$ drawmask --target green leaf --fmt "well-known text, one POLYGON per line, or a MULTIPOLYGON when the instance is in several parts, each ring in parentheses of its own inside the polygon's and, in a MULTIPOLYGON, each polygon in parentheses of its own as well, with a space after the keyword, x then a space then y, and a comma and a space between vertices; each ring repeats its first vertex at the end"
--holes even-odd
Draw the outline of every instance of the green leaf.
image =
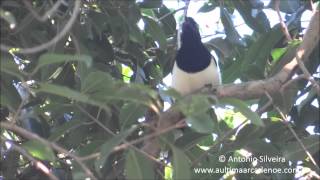
POLYGON ((142 8, 159 8, 162 4, 162 0, 143 0, 143 1, 138 3, 139 7, 142 8))
MULTIPOLYGON (((105 141, 98 139, 96 140, 90 141, 89 143, 76 150, 76 153, 80 156, 87 156, 89 155, 97 152, 103 143, 105 141)), ((95 161, 94 158, 93 161, 95 161)))
POLYGON ((129 28, 129 36, 130 40, 131 40, 142 45, 143 47, 144 45, 144 41, 145 43, 144 37, 141 31, 137 26, 138 25, 133 24, 135 25, 130 25, 129 28))
POLYGON ((173 14, 170 14, 171 12, 164 4, 161 8, 153 10, 159 20, 161 17, 161 24, 163 25, 163 29, 167 36, 168 35, 175 35, 176 33, 176 22, 175 18, 173 14), (162 17, 166 16, 165 17, 165 18, 162 17), (169 14, 171 15, 168 15, 169 14))
MULTIPOLYGON (((277 156, 281 156, 281 154, 278 148, 272 143, 268 143, 264 140, 260 139, 253 140, 252 137, 250 141, 246 146, 246 148, 251 152, 255 154, 261 153, 265 155, 273 156, 273 157, 277 156)), ((251 134, 251 133, 249 131, 248 133, 251 134)), ((252 134, 252 135, 256 135, 254 134, 252 134)))
POLYGON ((26 149, 32 156, 41 160, 47 160, 51 162, 55 161, 56 159, 56 157, 54 153, 50 147, 44 144, 39 141, 35 140, 30 140, 22 144, 22 147, 26 149))
POLYGON ((104 91, 106 94, 111 93, 115 90, 113 87, 114 83, 113 83, 114 81, 110 75, 106 73, 99 71, 93 71, 95 72, 90 72, 81 84, 81 92, 85 94, 90 94, 94 93, 98 91, 104 91))
POLYGON ((89 102, 89 97, 84 94, 81 93, 73 90, 67 87, 56 85, 48 83, 39 83, 39 88, 34 90, 37 92, 43 92, 52 94, 60 96, 65 97, 82 102, 89 102))
POLYGON ((145 25, 145 29, 147 33, 151 36, 151 38, 159 44, 160 49, 165 50, 167 45, 166 36, 163 30, 157 22, 151 18, 147 17, 148 16, 143 16, 143 18, 145 25))
POLYGON ((182 179, 184 180, 191 179, 191 165, 189 159, 183 151, 173 145, 171 145, 171 149, 173 153, 173 179, 182 179))
POLYGON ((147 79, 152 79, 155 84, 157 84, 161 83, 163 78, 162 71, 162 70, 159 65, 155 64, 155 62, 149 62, 147 63, 146 63, 144 67, 144 71, 146 75, 149 78, 147 79))
POLYGON ((74 61, 78 61, 86 63, 87 66, 91 66, 92 60, 90 56, 84 55, 74 55, 56 54, 48 53, 40 56, 39 61, 35 69, 36 70, 37 70, 42 67, 48 65, 58 63, 74 61))
POLYGON ((120 117, 121 129, 125 129, 129 127, 133 124, 137 123, 138 118, 140 118, 144 116, 147 109, 146 108, 146 107, 140 104, 132 103, 128 103, 123 105, 120 111, 120 117))
POLYGON ((146 53, 145 53, 143 48, 137 43, 131 42, 133 41, 128 41, 125 48, 125 51, 137 60, 139 61, 134 63, 138 64, 136 65, 143 67, 147 60, 150 59, 149 55, 146 53))
POLYGON ((148 159, 140 153, 138 153, 135 151, 131 149, 129 149, 129 150, 126 157, 125 170, 126 179, 130 179, 134 180, 141 179, 155 179, 154 168, 153 170, 153 165, 150 160, 151 159, 148 159))
POLYGON ((212 118, 207 114, 205 113, 200 113, 202 114, 197 114, 189 116, 186 118, 186 122, 189 124, 191 124, 191 128, 195 130, 196 132, 203 133, 209 133, 214 131, 215 130, 214 126, 214 122, 212 118))
POLYGON ((209 97, 205 95, 192 95, 194 96, 190 96, 190 98, 186 98, 182 99, 177 103, 177 107, 187 116, 191 116, 196 114, 200 114, 207 111, 211 106, 211 105, 208 99, 209 99, 209 97))
POLYGON ((153 104, 152 98, 157 98, 157 93, 146 86, 139 84, 130 83, 130 84, 114 80, 109 74, 99 71, 91 72, 84 81, 81 88, 83 93, 88 95, 93 102, 92 103, 101 102, 99 103, 115 100, 129 101, 149 106, 153 104))
POLYGON ((63 97, 70 98, 70 99, 85 103, 102 107, 106 107, 107 108, 104 102, 94 100, 85 94, 78 92, 66 87, 52 84, 48 83, 39 83, 39 88, 35 89, 35 92, 42 92, 57 95, 63 97))
MULTIPOLYGON (((108 15, 107 15, 104 13, 99 12, 91 10, 87 13, 88 18, 89 16, 93 26, 97 29, 99 33, 103 32, 106 28, 108 23, 109 23, 109 19, 108 15)), ((84 38, 83 36, 82 38, 84 38)))
MULTIPOLYGON (((9 76, 1 74, 1 93, 0 95, 1 105, 6 106, 8 106, 10 110, 12 110, 17 109, 19 105, 21 102, 21 98, 17 90, 13 85, 13 81, 9 76)), ((2 68, 2 63, 1 66, 2 68)))
POLYGON ((180 99, 182 99, 181 93, 180 95, 175 89, 171 88, 170 88, 166 90, 159 89, 161 90, 159 90, 161 95, 162 93, 164 96, 168 96, 177 100, 180 99))
MULTIPOLYGON (((182 137, 177 139, 175 143, 176 146, 182 149, 188 149, 197 144, 203 139, 207 137, 208 135, 209 134, 204 134, 193 131, 190 129, 185 129, 182 137)), ((210 136, 212 137, 211 134, 210 136)))
POLYGON ((24 78, 24 75, 22 73, 18 68, 18 65, 14 62, 13 58, 12 60, 10 59, 5 59, 1 57, 1 64, 0 69, 1 67, 1 72, 3 72, 7 74, 11 75, 21 80, 25 79, 24 78))
POLYGON ((255 17, 252 16, 252 12, 253 8, 251 4, 251 1, 232 1, 234 5, 241 15, 248 26, 256 31, 260 33, 264 33, 268 31, 270 28, 269 20, 267 18, 263 11, 260 11, 258 15, 255 17))
POLYGON ((237 79, 240 77, 241 73, 240 69, 239 71, 239 66, 241 66, 241 59, 239 59, 237 60, 232 62, 232 64, 222 71, 223 83, 223 84, 232 83, 237 79))
POLYGON ((210 97, 203 95, 194 95, 189 98, 182 99, 177 103, 177 107, 183 112, 183 114, 187 116, 186 121, 191 124, 191 128, 198 132, 203 133, 208 133, 213 131, 214 129, 214 119, 211 118, 208 114, 208 110, 211 106, 211 105, 208 99, 210 97))
POLYGON ((62 125, 55 129, 48 139, 48 140, 52 141, 56 141, 66 133, 70 130, 76 127, 81 125, 82 121, 80 118, 80 120, 76 119, 78 120, 71 120, 67 122, 66 122, 62 125))
POLYGON ((253 44, 251 44, 248 50, 245 54, 243 58, 243 61, 241 65, 241 69, 243 73, 247 73, 251 71, 259 71, 262 77, 264 78, 263 73, 265 70, 266 64, 271 52, 274 47, 279 41, 284 36, 279 25, 275 25, 268 33, 266 33, 258 38, 253 44))
MULTIPOLYGON (((252 142, 253 141, 257 141, 255 140, 260 139, 260 137, 263 133, 263 128, 260 127, 252 124, 247 124, 239 130, 237 135, 236 138, 235 142, 232 147, 232 148, 236 149, 239 148, 239 149, 243 147, 245 145, 252 142)), ((226 150, 228 150, 227 148, 226 150)))
POLYGON ((209 12, 213 10, 217 7, 217 5, 214 1, 213 3, 208 2, 210 3, 205 3, 198 11, 198 13, 205 13, 209 12))
POLYGON ((104 165, 108 157, 112 151, 114 147, 121 143, 122 141, 136 129, 136 127, 128 129, 125 131, 121 132, 118 134, 114 136, 110 139, 108 140, 103 144, 102 145, 100 149, 100 156, 95 162, 95 167, 97 171, 101 171, 100 170, 104 165))
POLYGON ((115 95, 106 97, 106 98, 122 100, 129 101, 146 105, 146 106, 150 106, 154 104, 153 103, 152 99, 156 99, 157 97, 156 98, 157 93, 154 91, 143 85, 137 84, 129 84, 128 86, 124 86, 118 89, 118 91, 113 94, 115 95))
POLYGON ((273 50, 272 49, 271 55, 273 59, 273 61, 277 61, 278 60, 286 53, 288 48, 284 47, 286 48, 277 48, 273 50))
POLYGON ((244 46, 246 46, 245 42, 241 40, 241 37, 235 28, 235 27, 232 20, 230 15, 226 9, 224 8, 220 8, 220 12, 221 20, 225 30, 225 32, 230 43, 237 45, 244 46))
POLYGON ((167 180, 172 180, 172 177, 173 171, 171 166, 165 166, 164 175, 164 179, 167 180))
MULTIPOLYGON (((302 42, 300 41, 293 41, 289 42, 289 46, 284 47, 286 48, 286 49, 285 53, 280 56, 282 57, 278 57, 280 58, 276 60, 276 59, 273 60, 270 68, 270 72, 268 74, 269 78, 270 77, 274 75, 282 69, 289 61, 295 57, 298 45, 302 42)), ((273 53, 272 51, 271 53, 273 53)))
POLYGON ((231 105, 240 112, 246 117, 254 124, 258 126, 264 126, 264 124, 262 120, 259 115, 255 112, 253 112, 249 107, 248 109, 248 105, 242 101, 238 99, 230 98, 222 98, 224 99, 220 99, 219 102, 220 105, 231 105))
POLYGON ((156 17, 153 10, 151 9, 142 8, 140 9, 143 16, 147 16, 151 18, 155 18, 156 17))

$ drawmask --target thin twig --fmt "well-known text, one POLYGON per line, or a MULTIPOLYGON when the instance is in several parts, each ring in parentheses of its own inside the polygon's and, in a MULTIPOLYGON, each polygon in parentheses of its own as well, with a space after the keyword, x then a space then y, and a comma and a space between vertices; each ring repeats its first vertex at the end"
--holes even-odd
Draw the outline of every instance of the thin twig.
MULTIPOLYGON (((177 34, 177 48, 179 49, 181 46, 181 24, 180 22, 178 27, 177 34)), ((189 6, 190 0, 186 0, 185 2, 185 6, 182 8, 184 8, 184 12, 183 19, 184 17, 184 20, 187 15, 188 8, 189 6)))
POLYGON ((187 17, 188 7, 189 9, 190 0, 186 0, 185 2, 186 6, 185 4, 184 14, 184 18, 187 17))
POLYGON ((56 10, 57 12, 57 10, 61 4, 65 4, 66 2, 63 0, 58 0, 52 7, 52 8, 45 12, 45 14, 41 16, 33 9, 32 5, 28 2, 26 1, 28 0, 24 0, 22 1, 27 8, 35 18, 39 21, 43 22, 47 20, 56 10))
MULTIPOLYGON (((317 167, 318 170, 320 170, 320 169, 316 162, 309 151, 307 149, 292 127, 286 115, 283 114, 279 107, 274 104, 275 109, 277 110, 280 115, 282 119, 282 121, 288 128, 298 142, 299 144, 302 148, 311 161, 315 167, 317 167)), ((267 92, 266 91, 266 95, 272 102, 273 100, 273 99, 269 93, 267 92)))
MULTIPOLYGON (((295 60, 296 60, 299 66, 303 73, 312 84, 316 87, 319 92, 320 89, 319 84, 315 81, 311 74, 305 66, 303 62, 301 61, 302 55, 299 55, 304 53, 302 51, 300 54, 301 49, 299 48, 298 47, 298 52, 296 54, 295 60)), ((275 8, 280 21, 281 29, 285 35, 287 40, 290 41, 292 41, 292 38, 285 23, 284 22, 281 16, 279 7, 280 3, 280 0, 276 0, 275 4, 275 8)))
POLYGON ((275 8, 280 22, 281 28, 281 29, 285 35, 288 41, 292 41, 292 39, 290 35, 287 27, 285 23, 284 23, 280 13, 279 4, 280 6, 280 0, 276 0, 275 3, 275 8))
POLYGON ((267 100, 269 101, 260 108, 256 110, 256 113, 260 115, 264 113, 272 104, 273 102, 269 100, 267 100))
POLYGON ((172 11, 166 14, 159 18, 158 17, 158 22, 159 22, 169 16, 176 13, 181 10, 183 10, 187 7, 185 6, 183 7, 182 7, 178 9, 172 11))
POLYGON ((59 178, 57 178, 51 171, 50 173, 50 169, 40 161, 35 159, 35 158, 30 155, 26 150, 19 146, 13 143, 12 142, 11 146, 13 149, 17 151, 31 161, 36 167, 36 168, 40 170, 52 180, 59 180, 59 178))
POLYGON ((20 114, 23 107, 25 103, 25 101, 26 100, 22 99, 16 111, 13 116, 12 121, 9 123, 14 124, 17 122, 18 117, 20 114))
POLYGON ((215 144, 211 146, 208 150, 201 154, 200 155, 199 157, 195 159, 192 163, 192 167, 193 167, 199 162, 200 162, 201 159, 208 155, 208 153, 218 146, 219 145, 238 130, 238 129, 246 123, 248 122, 248 119, 244 121, 235 128, 230 130, 227 132, 226 133, 223 137, 217 140, 215 144))
POLYGON ((280 91, 282 94, 285 88, 286 88, 293 83, 302 79, 307 79, 308 80, 306 76, 303 74, 299 75, 298 76, 294 78, 289 80, 281 86, 280 91))
POLYGON ((70 31, 70 34, 72 42, 74 45, 76 52, 76 54, 80 54, 81 53, 81 49, 79 44, 79 40, 77 38, 72 31, 71 33, 70 31))
MULTIPOLYGON (((81 1, 80 0, 76 0, 74 5, 73 12, 70 18, 64 27, 54 38, 47 42, 30 48, 18 48, 19 50, 17 53, 27 54, 36 53, 46 49, 58 42, 67 34, 72 27, 77 18, 78 14, 79 14, 81 5, 81 1)), ((10 49, 17 47, 11 47, 1 43, 0 48, 3 52, 4 51, 8 52, 10 49)))
POLYGON ((97 179, 93 174, 89 168, 82 162, 80 158, 67 150, 58 145, 43 138, 34 133, 28 131, 18 126, 5 122, 0 122, 0 126, 8 130, 13 131, 17 133, 30 140, 34 140, 38 141, 42 143, 46 146, 48 146, 61 153, 65 154, 70 157, 74 159, 80 166, 86 174, 88 176, 93 180, 97 180, 97 179))
MULTIPOLYGON (((165 164, 158 160, 154 157, 143 151, 134 146, 135 145, 125 140, 123 140, 124 144, 128 145, 121 149, 120 148, 116 149, 117 145, 112 152, 116 152, 127 148, 129 147, 132 148, 139 153, 140 153, 148 158, 153 161, 163 166, 165 166, 165 164)), ((113 136, 117 135, 114 133, 108 128, 101 123, 98 119, 94 117, 84 109, 81 106, 77 105, 76 105, 79 110, 84 113, 92 120, 96 123, 107 132, 113 136)), ((94 154, 84 157, 81 158, 81 160, 86 160, 99 157, 100 155, 100 153, 94 153, 94 154)), ((98 115, 97 116, 98 118, 98 115)))
MULTIPOLYGON (((144 141, 148 139, 151 139, 155 137, 168 132, 174 129, 185 127, 184 121, 179 121, 178 123, 174 124, 174 125, 169 127, 153 133, 142 137, 138 139, 134 140, 131 141, 117 146, 113 148, 112 153, 113 151, 113 153, 118 151, 123 150, 133 145, 144 141)), ((91 159, 96 158, 101 155, 99 154, 101 153, 95 153, 85 157, 80 158, 83 160, 87 160, 91 159)))
POLYGON ((299 48, 297 54, 296 52, 296 56, 295 59, 303 73, 306 77, 312 84, 317 90, 317 94, 319 95, 320 89, 319 83, 315 80, 311 74, 305 66, 301 59, 302 57, 302 55, 299 55, 303 52, 300 53, 299 51, 304 51, 304 50, 299 48))
POLYGON ((139 143, 148 139, 150 139, 156 137, 160 135, 168 132, 175 129, 185 127, 185 122, 186 121, 182 120, 172 126, 168 127, 164 129, 159 130, 153 133, 140 138, 129 142, 128 144, 124 144, 117 146, 112 150, 117 151, 125 149, 129 146, 139 143))

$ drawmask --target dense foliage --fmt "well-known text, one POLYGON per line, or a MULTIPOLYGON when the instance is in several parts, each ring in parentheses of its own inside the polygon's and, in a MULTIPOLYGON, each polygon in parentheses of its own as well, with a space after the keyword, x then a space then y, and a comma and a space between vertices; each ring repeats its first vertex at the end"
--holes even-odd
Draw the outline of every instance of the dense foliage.
MULTIPOLYGON (((319 172, 319 98, 315 88, 306 78, 300 78, 272 96, 273 100, 268 108, 264 108, 271 100, 265 95, 258 99, 244 101, 231 98, 218 100, 210 94, 196 94, 188 98, 182 97, 165 85, 162 80, 171 72, 177 48, 177 33, 176 28, 181 22, 175 19, 174 14, 182 10, 168 9, 161 0, 145 0, 141 1, 125 0, 1 0, 1 124, 1 179, 44 179, 48 178, 69 179, 84 179, 92 173, 91 178, 107 179, 217 179, 221 177, 243 179, 293 179, 298 176, 305 177, 319 172), (172 130, 164 132, 157 136, 161 143, 161 156, 151 157, 145 154, 141 149, 149 134, 153 132, 146 118, 164 112, 164 103, 173 103, 175 107, 183 112, 190 127, 186 127, 182 130, 172 130), (261 168, 300 168, 298 175, 294 173, 196 173, 194 167, 211 168, 261 168), (274 162, 218 162, 222 154, 227 160, 231 157, 283 157, 286 161, 274 162), (142 29, 138 26, 138 22, 144 24, 142 29), (306 127, 313 129, 307 132, 306 127), (214 114, 213 104, 216 110, 214 114)), ((259 0, 246 1, 240 0, 209 0, 199 9, 199 13, 206 13, 219 9, 224 37, 214 37, 205 43, 208 48, 215 51, 219 59, 223 83, 244 82, 251 80, 260 80, 273 76, 288 62, 293 59, 305 31, 301 24, 301 15, 311 9, 312 1, 292 0, 281 0, 279 7, 280 11, 285 14, 285 21, 293 41, 288 41, 279 23, 271 27, 269 20, 263 9, 273 8, 277 1, 271 0, 268 8, 259 0), (243 37, 239 35, 232 18, 235 12, 239 12, 244 21, 253 31, 252 35, 243 37)), ((305 65, 317 82, 319 78, 319 47, 314 49, 305 65)), ((303 73, 297 68, 294 73, 298 76, 303 73)))

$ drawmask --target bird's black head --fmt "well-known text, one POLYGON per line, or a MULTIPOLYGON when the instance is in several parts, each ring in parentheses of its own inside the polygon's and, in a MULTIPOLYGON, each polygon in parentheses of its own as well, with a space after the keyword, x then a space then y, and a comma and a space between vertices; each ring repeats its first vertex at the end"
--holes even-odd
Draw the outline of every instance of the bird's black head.
POLYGON ((185 17, 185 20, 182 26, 182 34, 181 36, 182 44, 187 43, 192 43, 201 42, 201 39, 199 31, 198 25, 193 18, 189 17, 185 17))
POLYGON ((176 57, 177 66, 184 71, 192 73, 201 71, 202 70, 209 66, 211 61, 211 55, 207 48, 202 44, 200 35, 198 25, 191 17, 186 17, 184 22, 182 26, 181 43, 182 43, 176 57))

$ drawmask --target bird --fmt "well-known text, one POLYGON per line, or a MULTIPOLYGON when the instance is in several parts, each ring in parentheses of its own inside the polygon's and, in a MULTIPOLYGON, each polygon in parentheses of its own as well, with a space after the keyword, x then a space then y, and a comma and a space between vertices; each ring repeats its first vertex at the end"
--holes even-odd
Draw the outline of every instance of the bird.
POLYGON ((202 42, 199 30, 198 25, 194 19, 190 17, 186 17, 182 25, 181 42, 181 46, 177 52, 175 61, 173 66, 172 75, 172 88, 174 89, 182 95, 187 95, 193 93, 207 85, 214 86, 221 84, 221 79, 219 70, 218 65, 215 59, 210 52, 205 46, 202 42))

